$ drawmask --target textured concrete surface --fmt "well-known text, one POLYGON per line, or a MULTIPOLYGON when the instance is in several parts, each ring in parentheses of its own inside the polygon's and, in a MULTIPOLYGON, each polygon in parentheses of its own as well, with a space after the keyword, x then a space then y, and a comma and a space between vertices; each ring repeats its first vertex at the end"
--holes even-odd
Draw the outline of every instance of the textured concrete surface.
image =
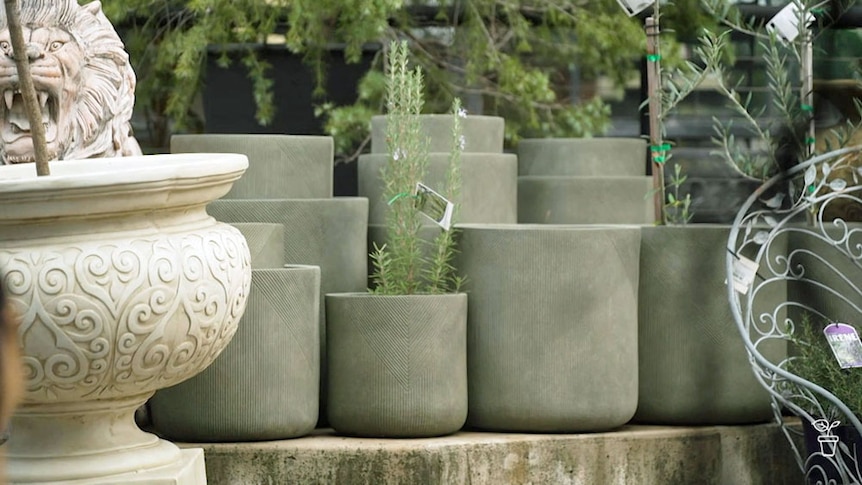
POLYGON ((519 161, 519 176, 614 176, 633 177, 645 175, 645 165, 647 150, 647 141, 639 138, 546 138, 544 139, 524 139, 519 142, 517 150, 519 161))
MULTIPOLYGON (((504 128, 505 120, 501 117, 474 115, 468 115, 462 122, 462 133, 465 140, 463 153, 502 153, 504 142, 504 128)), ((420 118, 422 133, 429 138, 429 153, 450 153, 452 146, 452 114, 422 114, 420 118)), ((387 115, 372 116, 371 127, 371 152, 375 154, 389 152, 385 139, 387 115)))
POLYGON ((654 223, 653 202, 648 195, 652 187, 652 179, 646 176, 629 177, 581 176, 522 176, 517 179, 518 223, 559 224, 650 224, 654 223))
POLYGON ((316 435, 294 440, 252 443, 195 445, 204 447, 208 484, 213 485, 293 484, 384 485, 404 484, 577 485, 778 485, 802 483, 802 476, 792 456, 789 445, 775 424, 738 427, 677 427, 627 426, 611 433, 564 435, 518 434, 462 432, 449 437, 407 440, 364 439, 337 437, 328 430, 319 430, 316 435))
POLYGON ((176 135, 171 138, 171 153, 239 153, 248 156, 249 166, 243 177, 235 183, 224 199, 242 199, 327 198, 333 195, 333 157, 334 151, 333 138, 326 136, 270 135, 262 134, 195 134, 191 135, 176 135))
POLYGON ((461 224, 459 250, 452 264, 468 279, 464 289, 468 294, 467 352, 468 356, 469 425, 486 430, 532 432, 567 432, 604 431, 621 426, 632 418, 638 403, 637 346, 637 293, 639 272, 640 230, 639 226, 609 226, 522 224, 461 224))

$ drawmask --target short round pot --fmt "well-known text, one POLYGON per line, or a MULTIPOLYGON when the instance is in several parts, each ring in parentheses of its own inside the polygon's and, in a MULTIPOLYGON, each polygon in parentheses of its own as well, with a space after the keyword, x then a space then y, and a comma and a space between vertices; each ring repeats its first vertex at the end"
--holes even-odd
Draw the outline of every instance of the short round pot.
MULTIPOLYGON (((495 116, 468 115, 462 121, 462 131, 464 139, 464 153, 502 153, 504 145, 504 118, 495 116)), ((419 116, 422 134, 428 137, 430 142, 429 153, 447 153, 451 152, 453 119, 451 114, 424 114, 419 116)), ((371 153, 387 153, 389 149, 386 142, 386 135, 387 115, 372 116, 371 131, 371 153)))
POLYGON ((159 391, 150 401, 150 413, 156 432, 175 441, 198 442, 248 441, 296 438, 313 431, 318 418, 319 361, 318 324, 320 272, 318 266, 288 266, 281 269, 252 269, 251 291, 246 313, 232 342, 212 365, 199 375, 175 386, 159 391))
POLYGON ((627 177, 571 176, 520 176, 518 180, 518 222, 523 223, 550 224, 643 224, 653 222, 654 218, 652 200, 647 197, 652 187, 651 177, 645 176, 627 177))
POLYGON ((644 175, 647 145, 646 140, 635 138, 546 138, 542 139, 523 139, 518 144, 519 176, 600 176, 631 177, 644 175))
POLYGON ((186 135, 174 135, 171 139, 171 152, 176 153, 241 153, 248 157, 249 167, 245 176, 232 187, 225 199, 327 198, 332 196, 333 184, 333 138, 326 136, 308 136, 265 134, 190 134, 186 135))
POLYGON ((462 294, 389 296, 364 293, 326 294, 328 364, 329 374, 328 415, 330 424, 338 433, 355 436, 378 437, 424 437, 444 435, 458 431, 464 424, 467 412, 466 328, 467 296, 462 294))

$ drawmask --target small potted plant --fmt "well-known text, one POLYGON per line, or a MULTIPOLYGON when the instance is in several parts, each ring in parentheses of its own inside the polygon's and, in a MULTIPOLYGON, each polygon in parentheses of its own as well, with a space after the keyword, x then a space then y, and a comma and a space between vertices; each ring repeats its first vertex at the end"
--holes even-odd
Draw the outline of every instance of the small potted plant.
MULTIPOLYGON (((847 473, 853 474, 852 480, 857 482, 862 480, 859 470, 862 465, 862 438, 853 424, 841 422, 842 413, 836 408, 834 402, 819 394, 813 393, 793 397, 793 402, 800 405, 805 414, 802 418, 806 452, 808 457, 805 461, 805 473, 809 480, 816 484, 815 479, 848 483, 847 473)), ((835 324, 830 321, 821 323, 813 322, 810 312, 804 312, 798 325, 787 332, 796 349, 794 356, 786 362, 786 370, 827 390, 846 405, 857 416, 862 416, 862 395, 859 391, 859 377, 862 369, 844 366, 837 360, 838 356, 831 347, 824 330, 835 324)))
MULTIPOLYGON (((387 243, 372 252, 374 287, 367 293, 326 294, 328 385, 328 419, 335 432, 356 436, 413 437, 442 435, 458 431, 463 425, 467 416, 466 340, 467 296, 459 291, 462 281, 450 263, 456 251, 452 225, 458 216, 453 204, 444 202, 437 220, 445 227, 430 245, 421 236, 423 210, 433 212, 426 203, 429 193, 421 189, 428 158, 428 140, 423 138, 418 117, 423 103, 422 71, 408 66, 409 49, 406 43, 393 42, 389 47, 387 81, 387 144, 390 149, 388 163, 381 173, 386 185, 385 196, 390 208, 386 217, 387 243)), ((457 98, 452 107, 452 145, 446 185, 436 190, 450 201, 456 200, 460 185, 461 121, 464 113, 457 98)))

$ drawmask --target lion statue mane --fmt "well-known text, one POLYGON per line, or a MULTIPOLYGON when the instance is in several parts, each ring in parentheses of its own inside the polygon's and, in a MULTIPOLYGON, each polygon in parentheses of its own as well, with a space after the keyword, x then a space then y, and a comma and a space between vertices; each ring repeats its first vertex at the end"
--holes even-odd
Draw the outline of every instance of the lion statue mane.
MULTIPOLYGON (((132 134, 130 119, 132 115, 136 78, 123 43, 97 1, 80 6, 76 0, 20 0, 20 15, 31 72, 42 114, 42 122, 45 127, 49 156, 55 160, 141 155, 140 147, 132 134)), ((30 162, 35 160, 29 121, 24 108, 5 10, 0 7, 0 157, 4 164, 30 162)))

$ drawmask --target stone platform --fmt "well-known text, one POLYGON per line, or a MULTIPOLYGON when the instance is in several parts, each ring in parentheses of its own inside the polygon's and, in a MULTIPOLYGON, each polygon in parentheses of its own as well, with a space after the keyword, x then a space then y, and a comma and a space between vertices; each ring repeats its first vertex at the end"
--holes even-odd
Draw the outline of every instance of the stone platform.
POLYGON ((777 485, 802 483, 802 477, 783 434, 775 424, 745 426, 697 427, 626 426, 614 432, 568 435, 461 432, 451 436, 427 439, 362 439, 336 436, 329 430, 317 430, 314 435, 294 440, 260 442, 181 445, 204 448, 208 483, 212 485, 297 484, 378 485, 410 484, 535 485, 709 485, 777 485))

